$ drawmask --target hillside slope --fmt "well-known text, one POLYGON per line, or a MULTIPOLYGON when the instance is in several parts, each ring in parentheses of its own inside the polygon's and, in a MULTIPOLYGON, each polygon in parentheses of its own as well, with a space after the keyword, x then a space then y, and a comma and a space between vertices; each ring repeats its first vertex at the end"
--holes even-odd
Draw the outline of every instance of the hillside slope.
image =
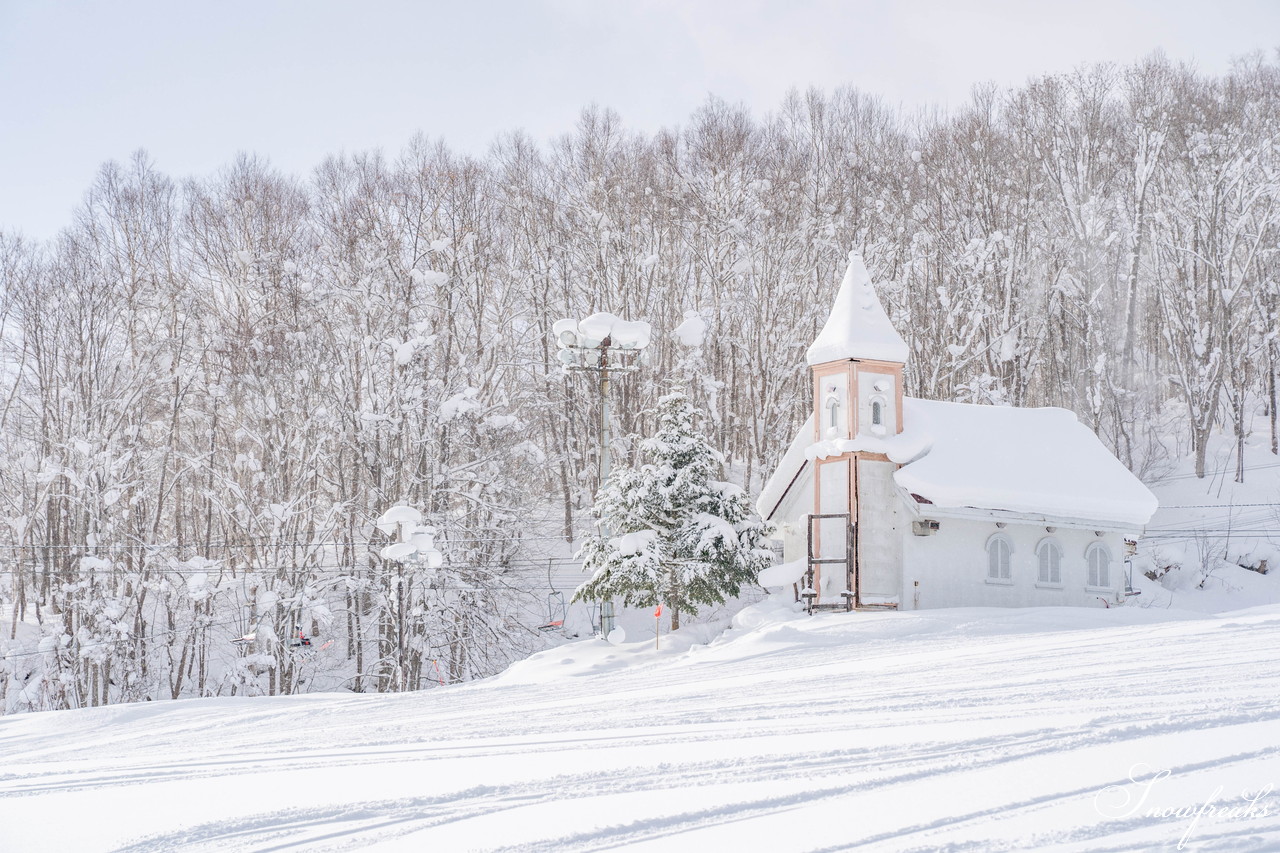
POLYGON ((817 850, 869 844, 884 850, 947 849, 1173 849, 1187 832, 1190 849, 1273 849, 1280 844, 1280 807, 1268 792, 1252 815, 1152 818, 1150 808, 1244 805, 1239 796, 1280 780, 1280 671, 1273 652, 1280 605, 1209 617, 1173 610, 966 610, 801 617, 765 603, 738 614, 734 628, 706 646, 676 636, 658 653, 649 642, 617 647, 592 639, 545 652, 486 682, 397 696, 323 696, 179 701, 0 718, 0 850, 189 850, 466 849, 817 850), (1140 803, 1138 780, 1167 769, 1140 803))
POLYGON ((1128 603, 1132 606, 1219 612, 1280 602, 1280 511, 1280 459, 1270 452, 1269 426, 1260 415, 1245 445, 1245 482, 1235 482, 1235 445, 1228 434, 1212 435, 1204 478, 1195 477, 1194 460, 1187 457, 1148 483, 1160 500, 1160 507, 1140 540, 1132 574, 1133 584, 1144 594, 1128 603))

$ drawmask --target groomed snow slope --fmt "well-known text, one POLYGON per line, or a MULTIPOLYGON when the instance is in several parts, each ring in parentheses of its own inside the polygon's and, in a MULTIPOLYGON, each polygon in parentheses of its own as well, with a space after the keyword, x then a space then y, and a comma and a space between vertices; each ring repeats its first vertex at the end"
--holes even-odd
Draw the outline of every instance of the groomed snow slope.
MULTIPOLYGON (((962 610, 799 617, 767 603, 740 613, 737 627, 704 647, 676 637, 658 654, 649 642, 615 648, 593 639, 546 652, 487 682, 400 696, 320 696, 180 701, 0 718, 0 851, 328 850, 374 846, 383 850, 638 850, 771 851, 841 849, 868 844, 873 850, 1175 849, 1193 819, 1149 816, 1150 808, 1199 807, 1218 790, 1216 805, 1241 805, 1240 792, 1280 781, 1280 675, 1274 652, 1280 605, 1209 617, 1157 609, 962 610), (1128 776, 1169 769, 1131 815, 1122 794, 1139 795, 1128 776)), ((1267 850, 1280 848, 1280 807, 1269 793, 1252 816, 1199 819, 1183 849, 1267 850)))

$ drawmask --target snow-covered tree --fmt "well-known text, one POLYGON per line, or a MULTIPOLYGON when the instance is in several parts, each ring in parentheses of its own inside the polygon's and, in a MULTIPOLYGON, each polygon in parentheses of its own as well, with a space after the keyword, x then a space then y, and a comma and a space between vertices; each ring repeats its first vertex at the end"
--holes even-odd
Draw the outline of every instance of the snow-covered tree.
POLYGON ((699 606, 722 603, 771 562, 771 555, 764 545, 764 525, 751 514, 750 503, 742 487, 716 479, 724 459, 695 428, 694 410, 684 392, 678 390, 659 399, 659 431, 641 444, 641 453, 651 461, 638 467, 617 469, 595 502, 596 529, 579 552, 593 578, 578 589, 574 600, 621 599, 625 605, 642 607, 664 604, 672 610, 672 629, 678 628, 680 611, 695 612, 699 606))
POLYGON ((488 676, 539 645, 549 561, 581 534, 600 473, 592 465, 598 426, 581 382, 566 382, 550 332, 555 319, 606 310, 647 318, 660 333, 646 352, 651 367, 614 386, 611 434, 653 435, 664 378, 684 375, 701 429, 750 493, 762 484, 812 403, 802 352, 825 319, 851 244, 862 250, 888 313, 912 349, 904 389, 915 397, 1072 408, 1135 472, 1160 473, 1176 455, 1196 455, 1207 478, 1221 462, 1203 452, 1217 430, 1232 430, 1239 449, 1260 422, 1280 454, 1280 248, 1280 61, 1247 57, 1222 74, 1208 75, 1156 55, 1127 68, 1088 68, 1008 88, 980 87, 969 102, 943 112, 901 113, 859 90, 793 92, 764 118, 713 98, 677 128, 635 133, 607 108, 592 108, 550 146, 513 133, 480 158, 419 137, 392 158, 373 151, 329 157, 309 176, 289 176, 248 155, 203 178, 175 183, 144 156, 103 167, 59 239, 38 243, 0 232, 0 452, 9 463, 0 482, 0 689, 8 712, 185 696, 391 689, 405 615, 407 687, 488 676), (444 558, 444 569, 401 590, 400 569, 379 557, 378 513, 400 500, 421 508, 444 558), (299 620, 331 647, 301 661, 286 639, 299 620), (709 330, 695 351, 675 330, 693 308, 709 330))

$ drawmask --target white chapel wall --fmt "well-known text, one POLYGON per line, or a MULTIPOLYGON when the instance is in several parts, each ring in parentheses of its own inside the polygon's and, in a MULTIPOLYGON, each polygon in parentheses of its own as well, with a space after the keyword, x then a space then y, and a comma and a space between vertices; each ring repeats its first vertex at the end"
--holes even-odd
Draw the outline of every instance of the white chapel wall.
POLYGON ((896 391, 895 387, 896 379, 892 374, 863 371, 859 371, 857 392, 858 396, 857 421, 859 433, 871 435, 895 435, 897 430, 896 391), (878 426, 873 423, 873 409, 876 402, 880 403, 881 415, 881 424, 878 426))
POLYGON ((1100 596, 1115 605, 1125 586, 1124 535, 1110 532, 1099 538, 1094 531, 1057 527, 1053 533, 1047 532, 1044 524, 1009 524, 1001 530, 992 521, 941 519, 935 535, 913 536, 910 523, 905 524, 903 586, 901 609, 914 609, 916 599, 914 581, 919 581, 919 608, 978 606, 1026 607, 1031 606, 1103 606, 1100 596), (1008 583, 988 582, 987 540, 996 532, 1007 536, 1012 546, 1011 577, 1008 583), (1037 546, 1046 536, 1056 539, 1062 550, 1060 589, 1039 584, 1037 546), (1101 542, 1111 553, 1109 590, 1103 591, 1087 588, 1088 568, 1085 555, 1089 544, 1101 542))
POLYGON ((859 525, 858 548, 859 552, 858 575, 859 593, 863 602, 875 604, 897 602, 901 593, 903 542, 901 534, 901 505, 892 476, 898 466, 891 462, 860 459, 858 463, 858 495, 859 525))

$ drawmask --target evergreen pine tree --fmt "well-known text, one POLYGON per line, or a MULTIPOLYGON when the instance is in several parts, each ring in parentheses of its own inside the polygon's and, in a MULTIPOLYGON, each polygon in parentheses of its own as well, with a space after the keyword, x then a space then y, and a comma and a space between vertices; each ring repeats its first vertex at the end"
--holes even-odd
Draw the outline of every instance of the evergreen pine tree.
POLYGON ((772 558, 764 542, 764 525, 753 513, 743 488, 715 479, 724 459, 695 428, 693 408, 685 394, 678 390, 659 399, 659 431, 641 444, 641 455, 650 461, 637 468, 618 467, 599 494, 595 505, 596 531, 586 541, 579 555, 594 576, 575 593, 575 601, 619 599, 627 606, 646 607, 663 604, 672 609, 672 628, 678 628, 680 611, 695 612, 699 606, 722 603, 727 596, 737 595, 743 583, 751 583, 772 558))

